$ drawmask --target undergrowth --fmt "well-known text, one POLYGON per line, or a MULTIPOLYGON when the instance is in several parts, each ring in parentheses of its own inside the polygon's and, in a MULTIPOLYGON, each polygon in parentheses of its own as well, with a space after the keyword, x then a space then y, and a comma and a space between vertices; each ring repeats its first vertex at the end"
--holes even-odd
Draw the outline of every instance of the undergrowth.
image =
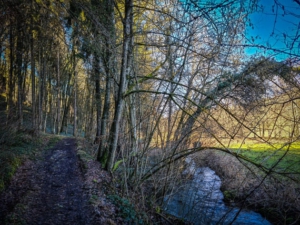
POLYGON ((25 131, 20 132, 11 133, 9 137, 4 140, 1 144, 0 149, 0 192, 4 190, 7 186, 18 168, 22 163, 25 159, 29 159, 34 160, 38 156, 42 149, 46 148, 46 149, 50 148, 59 140, 58 137, 54 136, 41 135, 37 137, 33 136, 25 131))
POLYGON ((138 214, 135 210, 134 206, 132 205, 128 199, 120 197, 119 195, 110 195, 109 198, 114 204, 118 206, 119 210, 119 214, 124 220, 130 224, 144 224, 142 218, 141 220, 138 216, 138 214))

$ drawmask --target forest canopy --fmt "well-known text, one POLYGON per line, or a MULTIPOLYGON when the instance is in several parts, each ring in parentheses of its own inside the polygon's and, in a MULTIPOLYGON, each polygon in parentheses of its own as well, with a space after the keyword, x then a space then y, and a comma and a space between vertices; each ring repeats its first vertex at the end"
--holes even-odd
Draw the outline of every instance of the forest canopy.
MULTIPOLYGON (((254 0, 240 1, 219 0, 215 1, 173 0, 2 0, 0 4, 0 82, 1 102, 1 125, 7 132, 0 137, 3 143, 7 134, 28 128, 34 133, 46 132, 56 134, 66 134, 86 138, 98 147, 92 155, 109 171, 120 170, 124 175, 124 180, 134 185, 140 184, 164 170, 167 184, 172 167, 183 158, 194 153, 213 148, 240 157, 239 152, 232 151, 232 146, 238 144, 240 149, 244 143, 262 143, 272 148, 289 151, 290 147, 298 142, 300 135, 299 24, 300 1, 287 4, 277 0, 272 1, 272 32, 268 41, 260 42, 259 34, 252 32, 259 24, 254 23, 253 15, 270 15, 263 2, 254 0), (287 33, 280 21, 283 16, 288 18, 291 33, 287 33), (153 161, 157 153, 159 158, 153 161)), ((262 163, 254 162, 255 166, 270 174, 276 170, 276 164, 271 168, 262 163)), ((252 159, 240 156, 247 162, 252 159)))
MULTIPOLYGON (((104 169, 121 174, 125 189, 132 187, 136 188, 151 180, 158 196, 163 196, 180 177, 183 160, 188 156, 214 149, 231 156, 259 179, 258 186, 245 187, 250 194, 254 193, 267 179, 285 181, 287 178, 299 184, 299 163, 292 163, 283 169, 283 162, 295 160, 300 136, 300 53, 299 22, 300 2, 295 0, 288 3, 278 0, 271 1, 257 0, 235 1, 223 0, 3 0, 0 4, 0 109, 1 116, 0 143, 19 131, 29 130, 32 134, 48 133, 83 137, 95 146, 92 156, 99 161, 104 169), (268 149, 270 154, 260 159, 252 157, 255 151, 248 153, 249 148, 268 149), (279 152, 281 156, 270 163, 279 152), (285 176, 283 180, 277 176, 285 176)), ((212 167, 220 156, 216 154, 205 159, 212 167)), ((291 201, 287 198, 281 207, 291 201)), ((246 181, 252 181, 247 174, 246 181)))

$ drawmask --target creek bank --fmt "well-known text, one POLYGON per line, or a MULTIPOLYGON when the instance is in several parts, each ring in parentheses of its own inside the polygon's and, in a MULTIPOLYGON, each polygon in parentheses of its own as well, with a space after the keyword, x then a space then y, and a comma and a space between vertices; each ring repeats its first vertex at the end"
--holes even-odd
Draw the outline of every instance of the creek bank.
POLYGON ((252 225, 270 225, 272 224, 259 214, 252 211, 245 210, 234 207, 225 206, 223 193, 220 191, 221 183, 221 179, 216 175, 214 171, 207 167, 197 168, 195 162, 190 158, 186 158, 187 167, 182 174, 185 176, 191 176, 193 177, 182 186, 177 188, 177 191, 165 197, 165 203, 164 210, 170 214, 197 225, 208 224, 229 224, 252 225))

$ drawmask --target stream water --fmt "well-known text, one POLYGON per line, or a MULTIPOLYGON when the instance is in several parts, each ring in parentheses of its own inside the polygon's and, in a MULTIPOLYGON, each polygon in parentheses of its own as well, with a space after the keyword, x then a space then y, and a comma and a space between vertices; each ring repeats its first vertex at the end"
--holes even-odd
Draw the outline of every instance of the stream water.
POLYGON ((188 176, 193 175, 192 179, 176 190, 176 192, 171 194, 165 198, 165 205, 164 210, 170 214, 183 219, 197 225, 220 224, 252 225, 272 225, 268 221, 259 214, 255 212, 246 210, 240 210, 239 208, 226 206, 223 200, 224 196, 220 189, 221 185, 221 181, 214 171, 207 167, 197 168, 194 161, 190 158, 186 158, 187 168, 182 174, 188 176))

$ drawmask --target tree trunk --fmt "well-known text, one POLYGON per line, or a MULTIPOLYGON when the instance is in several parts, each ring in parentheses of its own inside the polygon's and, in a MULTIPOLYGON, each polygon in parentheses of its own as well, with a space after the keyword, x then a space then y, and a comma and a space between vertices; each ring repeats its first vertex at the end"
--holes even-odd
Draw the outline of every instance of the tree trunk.
MULTIPOLYGON (((74 113, 73 130, 73 136, 77 137, 77 79, 76 62, 75 50, 76 40, 74 36, 73 41, 73 47, 72 51, 73 61, 73 65, 74 83, 74 100, 73 105, 74 113)), ((74 25, 73 27, 74 31, 74 35, 77 34, 77 29, 78 29, 77 25, 74 25)))
MULTIPOLYGON (((10 28, 10 36, 9 40, 10 52, 10 65, 8 81, 8 97, 7 103, 8 101, 7 108, 7 123, 8 125, 11 121, 13 117, 13 97, 14 85, 13 81, 14 73, 14 44, 13 31, 13 27, 11 23, 10 28)), ((12 20, 11 18, 11 22, 12 24, 12 20)))
POLYGON ((111 102, 110 101, 111 83, 111 79, 109 75, 107 75, 106 80, 106 88, 104 104, 103 112, 101 120, 101 128, 100 137, 101 137, 99 146, 97 159, 100 161, 105 149, 107 140, 106 136, 109 117, 109 111, 111 102))
POLYGON ((55 126, 56 120, 56 106, 52 103, 54 103, 56 97, 55 94, 55 89, 54 87, 51 91, 52 85, 51 86, 51 81, 49 78, 48 83, 48 87, 52 93, 53 94, 49 95, 49 100, 48 98, 49 105, 50 119, 49 117, 50 126, 49 124, 51 132, 51 133, 56 134, 56 130, 55 126))
POLYGON ((60 133, 68 131, 67 130, 68 122, 67 124, 68 118, 68 114, 70 110, 71 101, 72 101, 70 97, 67 96, 72 96, 71 89, 71 88, 70 84, 72 75, 70 73, 69 76, 67 83, 66 90, 63 92, 65 92, 64 101, 63 113, 60 131, 60 133))
POLYGON ((42 51, 40 48, 39 55, 39 92, 38 99, 39 97, 38 106, 38 128, 41 132, 42 130, 42 125, 43 111, 42 107, 43 105, 42 101, 43 101, 43 68, 42 63, 43 65, 42 58, 42 51))
POLYGON ((100 84, 100 80, 99 57, 97 53, 95 53, 94 56, 95 57, 94 62, 94 76, 96 77, 95 82, 96 108, 96 113, 97 113, 96 117, 97 123, 96 132, 95 143, 99 144, 100 139, 101 127, 101 112, 102 104, 101 95, 100 84))
MULTIPOLYGON (((31 87, 32 109, 32 129, 35 131, 37 129, 36 124, 36 101, 35 96, 36 98, 35 91, 35 67, 34 50, 34 42, 33 25, 33 18, 31 17, 30 29, 31 29, 30 45, 31 69, 31 87)), ((33 7, 33 0, 31 6, 33 7)))
POLYGON ((113 168, 119 135, 120 123, 123 111, 124 103, 124 98, 123 96, 126 90, 127 86, 127 78, 130 74, 132 69, 131 61, 132 63, 132 50, 133 46, 132 37, 133 13, 133 0, 125 0, 125 12, 123 36, 124 36, 123 41, 123 45, 122 60, 120 78, 117 100, 115 106, 115 110, 114 117, 112 125, 110 132, 109 141, 108 160, 105 166, 106 169, 111 171, 113 168))
MULTIPOLYGON (((106 47, 102 55, 102 69, 105 73, 106 78, 106 82, 104 102, 103 111, 101 121, 100 141, 98 149, 97 160, 100 161, 104 159, 103 155, 107 146, 108 139, 107 137, 109 120, 109 116, 111 104, 111 93, 112 77, 115 72, 116 68, 115 58, 116 56, 114 51, 115 47, 116 39, 115 29, 114 6, 112 0, 105 0, 105 11, 107 18, 103 21, 109 33, 109 35, 104 36, 103 40, 106 47)), ((104 161, 108 158, 106 157, 104 161)))
MULTIPOLYGON (((173 94, 174 92, 174 83, 172 82, 174 78, 173 57, 173 52, 170 37, 170 33, 169 35, 168 33, 167 38, 168 51, 167 54, 167 60, 169 65, 168 70, 169 74, 169 80, 171 81, 169 85, 170 85, 170 89, 169 93, 173 94)), ((172 130, 172 126, 173 110, 173 103, 169 96, 168 101, 168 117, 167 132, 166 147, 167 149, 170 147, 172 130)), ((169 33, 171 32, 171 26, 169 29, 169 33)))
POLYGON ((74 116, 73 131, 73 136, 77 137, 77 78, 75 68, 75 61, 74 63, 74 116))
POLYGON ((60 131, 60 127, 61 119, 60 121, 61 115, 61 98, 60 91, 61 93, 60 86, 60 54, 58 49, 57 58, 57 111, 56 128, 56 132, 58 135, 60 131))
POLYGON ((44 60, 44 66, 43 64, 44 72, 44 76, 43 89, 43 100, 42 100, 44 108, 44 118, 42 122, 42 129, 45 134, 47 128, 47 124, 48 112, 51 106, 48 107, 49 99, 50 97, 51 99, 51 94, 49 94, 47 90, 51 88, 47 88, 47 84, 46 81, 49 80, 49 70, 50 69, 46 70, 46 63, 44 60))
POLYGON ((138 166, 139 166, 135 159, 137 159, 138 145, 137 131, 136 114, 136 96, 137 95, 133 94, 129 96, 129 106, 130 122, 130 127, 129 127, 131 139, 131 146, 130 146, 132 154, 131 155, 130 161, 131 165, 135 166, 135 170, 132 172, 135 174, 137 174, 138 166))
POLYGON ((22 77, 22 55, 23 49, 21 28, 22 30, 20 22, 18 22, 17 29, 18 29, 18 33, 16 51, 16 67, 17 65, 16 71, 18 82, 18 92, 17 96, 18 101, 17 105, 18 111, 18 129, 20 129, 23 125, 23 111, 22 107, 23 91, 22 86, 23 82, 22 77))

